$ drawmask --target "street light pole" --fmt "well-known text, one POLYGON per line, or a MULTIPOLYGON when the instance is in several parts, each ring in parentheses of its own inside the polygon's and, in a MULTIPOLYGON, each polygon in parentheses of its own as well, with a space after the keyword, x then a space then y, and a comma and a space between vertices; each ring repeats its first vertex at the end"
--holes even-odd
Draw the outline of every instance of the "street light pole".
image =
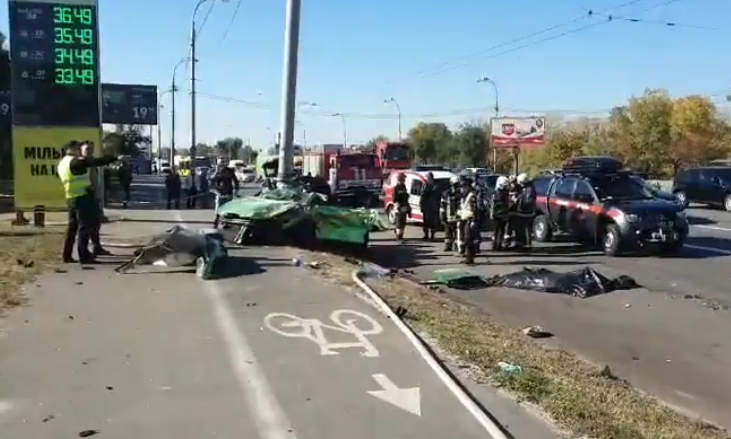
POLYGON ((158 153, 157 155, 158 159, 162 159, 162 111, 165 107, 165 105, 161 103, 162 100, 166 94, 172 91, 169 89, 160 93, 158 100, 158 116, 157 131, 158 149, 158 153))
POLYGON ((402 131, 401 118, 402 116, 400 106, 398 102, 395 98, 391 97, 389 98, 384 100, 384 104, 392 103, 396 106, 398 115, 398 140, 400 141, 402 138, 402 131))
POLYGON ((293 154, 294 127, 296 108, 296 95, 300 22, 301 0, 287 0, 287 21, 285 31, 285 43, 282 92, 280 133, 283 137, 280 142, 278 176, 278 180, 283 183, 293 168, 293 154))
POLYGON ((171 140, 170 163, 171 169, 174 173, 175 167, 174 159, 175 155, 175 149, 176 145, 175 140, 176 119, 175 114, 176 109, 175 104, 175 95, 177 91, 176 80, 177 71, 180 66, 188 60, 188 58, 184 58, 179 61, 175 66, 173 70, 171 89, 171 104, 172 108, 171 113, 171 140))
MULTIPOLYGON (((494 109, 495 113, 495 117, 499 117, 499 91, 497 85, 493 80, 486 76, 478 79, 476 83, 487 83, 491 85, 494 90, 495 100, 494 109)), ((497 167, 496 169, 497 161, 497 149, 491 144, 493 152, 493 171, 497 173, 497 167)), ((492 123, 491 128, 492 130, 492 123)))
POLYGON ((332 116, 341 118, 343 127, 343 142, 344 140, 343 148, 347 148, 348 147, 347 138, 347 125, 345 116, 341 113, 334 113, 332 116))

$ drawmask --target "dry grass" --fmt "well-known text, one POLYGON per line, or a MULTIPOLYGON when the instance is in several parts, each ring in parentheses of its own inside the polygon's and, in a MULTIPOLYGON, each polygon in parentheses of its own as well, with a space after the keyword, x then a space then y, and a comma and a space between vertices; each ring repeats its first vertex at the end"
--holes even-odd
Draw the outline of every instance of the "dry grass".
POLYGON ((11 227, 1 226, 0 231, 0 312, 26 303, 27 299, 20 288, 24 283, 32 281, 38 274, 51 268, 55 265, 60 263, 60 257, 63 239, 63 230, 55 227, 50 227, 43 229, 36 229, 32 227, 11 227))
MULTIPOLYGON (((408 310, 406 320, 417 332, 428 333, 442 349, 460 360, 471 364, 478 369, 481 381, 505 389, 519 399, 539 405, 561 428, 576 434, 598 439, 714 439, 729 438, 728 433, 711 425, 675 412, 615 377, 609 371, 588 362, 569 352, 549 348, 526 336, 519 330, 502 325, 483 313, 453 301, 443 294, 399 278, 392 280, 375 281, 373 286, 392 308, 400 306, 408 310), (504 375, 496 363, 501 361, 521 365, 523 373, 515 375, 504 375)), ((329 266, 315 271, 339 283, 352 285, 351 274, 354 266, 335 256, 312 254, 310 260, 327 261, 329 266)))

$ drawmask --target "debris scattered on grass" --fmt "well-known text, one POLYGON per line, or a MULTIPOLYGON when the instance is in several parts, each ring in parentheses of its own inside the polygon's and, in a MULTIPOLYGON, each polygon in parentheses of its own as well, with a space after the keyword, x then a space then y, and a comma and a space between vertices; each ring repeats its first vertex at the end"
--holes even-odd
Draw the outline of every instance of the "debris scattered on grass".
POLYGON ((528 336, 532 338, 548 338, 553 336, 553 334, 544 330, 541 326, 531 326, 523 329, 523 333, 528 336))
POLYGON ((499 366, 502 373, 507 375, 511 375, 522 374, 523 370, 521 366, 501 361, 502 362, 498 362, 498 366, 499 366))

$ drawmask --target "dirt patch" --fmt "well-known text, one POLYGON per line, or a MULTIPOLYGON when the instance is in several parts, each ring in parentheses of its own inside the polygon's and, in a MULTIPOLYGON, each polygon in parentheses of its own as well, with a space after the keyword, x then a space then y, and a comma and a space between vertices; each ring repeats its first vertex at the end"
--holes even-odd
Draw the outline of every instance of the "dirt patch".
POLYGON ((39 274, 50 269, 61 262, 60 257, 63 240, 63 228, 54 228, 37 229, 30 227, 14 228, 3 226, 0 230, 0 312, 26 303, 27 299, 22 290, 22 285, 33 280, 39 274))
MULTIPOLYGON (((529 338, 519 329, 503 325, 484 313, 451 300, 437 289, 425 288, 398 277, 391 280, 382 279, 371 283, 392 309, 402 308, 406 310, 404 318, 417 332, 429 334, 443 350, 460 361, 466 362, 479 372, 476 376, 479 381, 506 390, 518 399, 539 406, 562 429, 572 433, 598 439, 715 439, 730 438, 727 432, 703 421, 690 418, 671 409, 649 396, 645 395, 617 376, 607 366, 593 364, 570 352, 550 347, 538 340, 529 338), (508 368, 505 364, 519 367, 508 368)), ((310 253, 308 260, 321 262, 312 271, 341 284, 352 286, 352 271, 359 267, 339 257, 320 253, 310 253)))

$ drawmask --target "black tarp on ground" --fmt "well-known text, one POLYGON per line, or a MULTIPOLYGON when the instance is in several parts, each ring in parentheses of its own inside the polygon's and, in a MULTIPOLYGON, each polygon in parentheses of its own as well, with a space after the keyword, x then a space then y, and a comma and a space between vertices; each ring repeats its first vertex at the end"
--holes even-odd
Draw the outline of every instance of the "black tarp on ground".
POLYGON ((524 267, 521 271, 500 276, 496 276, 486 279, 486 286, 498 286, 507 288, 564 294, 582 298, 590 297, 614 291, 634 289, 640 287, 630 276, 622 275, 614 279, 609 279, 593 269, 588 267, 566 273, 557 273, 547 269, 539 268, 524 267))

